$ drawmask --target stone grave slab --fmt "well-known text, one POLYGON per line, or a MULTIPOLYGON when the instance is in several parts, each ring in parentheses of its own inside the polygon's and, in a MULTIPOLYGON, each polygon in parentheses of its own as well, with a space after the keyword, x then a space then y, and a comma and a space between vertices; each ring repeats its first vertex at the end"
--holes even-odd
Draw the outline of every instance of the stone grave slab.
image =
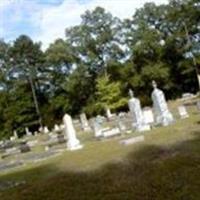
POLYGON ((115 136, 121 134, 120 129, 118 128, 114 128, 110 129, 111 128, 104 130, 102 130, 102 136, 106 138, 106 137, 110 137, 115 136))
POLYGON ((121 140, 120 143, 120 144, 125 145, 129 145, 134 144, 139 142, 143 142, 145 139, 145 138, 142 134, 142 136, 133 137, 128 139, 121 140))

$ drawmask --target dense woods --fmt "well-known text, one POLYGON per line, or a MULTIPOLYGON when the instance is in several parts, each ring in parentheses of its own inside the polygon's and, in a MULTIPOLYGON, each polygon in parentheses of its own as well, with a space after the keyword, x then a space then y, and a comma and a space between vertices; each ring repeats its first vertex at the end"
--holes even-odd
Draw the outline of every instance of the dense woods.
POLYGON ((166 5, 157 6, 153 3, 147 3, 142 8, 137 10, 131 19, 121 20, 99 6, 91 11, 87 11, 81 16, 82 20, 81 24, 65 30, 66 36, 64 40, 59 38, 50 45, 48 49, 42 52, 40 43, 35 43, 29 36, 21 35, 11 43, 7 43, 1 38, 0 43, 0 138, 7 137, 13 134, 13 130, 17 130, 19 134, 24 134, 24 127, 28 126, 32 130, 36 130, 42 124, 52 127, 54 123, 60 121, 65 112, 75 116, 85 111, 89 117, 104 112, 107 107, 114 111, 127 110, 128 89, 132 87, 136 96, 140 98, 143 106, 151 104, 150 94, 152 90, 151 85, 151 80, 155 79, 165 92, 168 99, 180 97, 183 92, 190 92, 195 93, 199 91, 197 76, 200 64, 200 0, 172 0, 166 5))

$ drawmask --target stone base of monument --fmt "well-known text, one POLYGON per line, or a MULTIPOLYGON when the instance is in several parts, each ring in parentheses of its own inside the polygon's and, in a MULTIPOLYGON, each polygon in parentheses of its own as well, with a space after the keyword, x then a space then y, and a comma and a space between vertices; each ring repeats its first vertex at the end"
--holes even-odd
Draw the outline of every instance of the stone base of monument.
POLYGON ((150 125, 145 125, 138 127, 136 130, 140 132, 148 131, 152 130, 151 129, 150 125))
POLYGON ((90 132, 92 130, 89 126, 87 127, 82 127, 82 130, 85 132, 90 132))
POLYGON ((121 140, 119 143, 123 145, 128 145, 140 142, 143 142, 145 140, 144 136, 138 136, 136 137, 135 137, 127 139, 121 140))
POLYGON ((71 141, 68 141, 67 144, 67 149, 71 151, 78 150, 83 148, 83 145, 80 144, 79 140, 75 140, 71 141))
POLYGON ((151 130, 151 126, 147 124, 146 125, 142 125, 138 126, 134 123, 135 124, 132 124, 133 127, 136 131, 140 132, 149 131, 151 130))
POLYGON ((67 150, 73 151, 78 150, 83 148, 83 145, 79 144, 79 145, 68 147, 67 146, 67 150))

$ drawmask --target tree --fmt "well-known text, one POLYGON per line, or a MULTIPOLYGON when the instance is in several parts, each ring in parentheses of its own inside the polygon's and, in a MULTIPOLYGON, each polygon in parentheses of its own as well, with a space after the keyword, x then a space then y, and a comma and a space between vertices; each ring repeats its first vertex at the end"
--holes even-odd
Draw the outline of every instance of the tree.
POLYGON ((100 112, 105 111, 106 108, 108 108, 114 111, 119 110, 117 109, 123 108, 126 104, 127 106, 127 99, 122 96, 121 87, 121 86, 120 82, 111 82, 110 79, 109 75, 105 74, 105 75, 99 77, 96 81, 96 90, 95 94, 96 98, 95 106, 98 111, 100 112))

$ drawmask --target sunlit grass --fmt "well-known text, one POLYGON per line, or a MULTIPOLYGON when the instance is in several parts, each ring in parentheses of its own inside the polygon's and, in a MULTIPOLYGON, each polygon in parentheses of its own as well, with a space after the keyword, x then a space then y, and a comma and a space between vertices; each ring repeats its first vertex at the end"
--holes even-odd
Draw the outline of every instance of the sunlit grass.
POLYGON ((120 145, 119 142, 122 138, 126 138, 139 134, 135 133, 101 141, 96 141, 91 133, 82 133, 78 135, 85 148, 81 150, 73 152, 65 151, 59 156, 34 164, 28 165, 20 169, 7 173, 1 174, 1 180, 9 180, 26 181, 26 184, 0 193, 0 199, 7 200, 12 199, 27 200, 32 199, 36 200, 49 199, 47 200, 82 199, 94 200, 97 199, 110 200, 114 199, 155 200, 167 200, 192 199, 196 200, 200 199, 199 189, 200 181, 200 177, 199 173, 200 167, 200 115, 193 106, 189 110, 190 118, 181 120, 177 119, 173 125, 166 127, 158 127, 148 132, 144 132, 145 138, 145 142, 127 146, 120 145))

